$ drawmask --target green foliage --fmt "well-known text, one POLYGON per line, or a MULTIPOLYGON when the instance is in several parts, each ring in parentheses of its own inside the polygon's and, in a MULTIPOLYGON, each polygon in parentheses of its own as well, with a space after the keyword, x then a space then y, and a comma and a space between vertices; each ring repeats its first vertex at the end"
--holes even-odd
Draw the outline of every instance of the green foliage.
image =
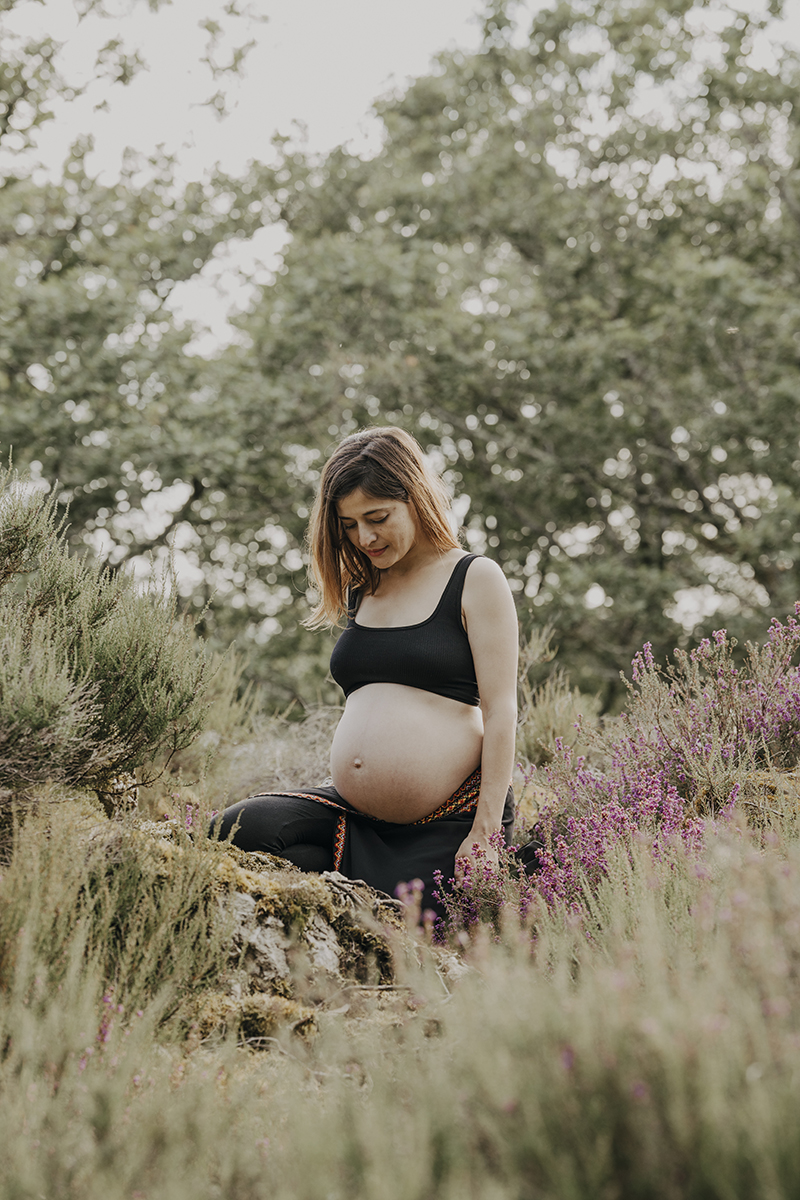
POLYGON ((572 687, 564 671, 560 667, 542 680, 542 669, 556 657, 557 650, 551 648, 553 627, 535 628, 521 646, 518 693, 518 724, 516 740, 516 754, 524 767, 539 767, 551 762, 558 742, 578 754, 587 754, 586 732, 595 728, 600 709, 599 698, 581 694, 578 689, 572 687))
MULTIPOLYGON (((0 992, 0 1115, 6 1135, 0 1150, 0 1195, 80 1196, 86 1200, 121 1200, 137 1191, 171 1198, 233 1196, 244 1200, 386 1196, 390 1200, 478 1195, 507 1200, 543 1195, 559 1200, 608 1195, 764 1200, 791 1193, 800 1165, 795 1133, 798 1096, 798 994, 800 862, 796 843, 759 849, 745 837, 719 832, 701 864, 677 854, 655 865, 644 845, 617 854, 600 893, 590 897, 593 937, 581 925, 539 912, 534 951, 509 928, 501 945, 477 939, 459 980, 408 963, 406 983, 414 1002, 400 1017, 367 1019, 359 991, 334 1000, 339 1012, 318 1011, 319 1035, 309 1045, 276 1033, 262 1055, 209 1042, 191 1052, 169 1044, 169 1027, 157 1002, 137 1010, 121 987, 111 993, 96 960, 84 961, 85 924, 66 942, 39 943, 39 957, 30 952, 33 920, 53 919, 63 848, 74 845, 66 828, 46 863, 36 864, 32 845, 13 880, 34 906, 23 935, 9 941, 17 951, 13 983, 0 992), (46 955, 59 954, 58 972, 49 978, 46 955), (26 885, 25 865, 44 891, 26 885)), ((200 952, 184 938, 175 948, 200 952)), ((14 897, 3 879, 0 895, 14 897)))
POLYGON ((92 727, 98 716, 98 706, 95 701, 96 691, 89 682, 76 678, 63 652, 54 649, 54 640, 47 624, 38 621, 30 631, 20 623, 10 628, 13 618, 0 604, 0 618, 5 626, 0 642, 0 779, 5 787, 25 787, 49 779, 75 779, 107 765, 114 750, 93 735, 92 727))
POLYGON ((21 574, 31 569, 46 545, 61 533, 61 526, 56 524, 56 500, 54 495, 33 505, 25 488, 16 485, 10 465, 7 469, 0 469, 0 491, 3 519, 0 528, 0 587, 4 586, 14 575, 21 574))
MULTIPOLYGON (((646 639, 661 658, 678 639, 708 632, 721 618, 741 641, 768 615, 788 611, 796 598, 798 311, 798 55, 783 44, 759 58, 772 17, 699 5, 561 0, 518 29, 515 5, 491 4, 477 54, 447 53, 433 72, 377 105, 386 128, 383 149, 368 161, 339 150, 318 159, 284 140, 277 167, 180 191, 168 162, 152 163, 144 185, 134 167, 110 189, 88 178, 79 146, 57 186, 10 178, 0 192, 3 230, 0 418, 20 458, 61 483, 72 502, 73 538, 106 547, 116 562, 176 533, 204 573, 193 597, 200 609, 214 595, 205 628, 222 645, 236 635, 275 700, 331 701, 324 665, 330 646, 299 628, 305 600, 302 534, 321 461, 338 438, 362 424, 391 421, 412 429, 434 453, 467 508, 466 538, 500 560, 519 599, 524 623, 553 622, 572 683, 610 708, 620 702, 619 672, 646 639), (190 279, 222 240, 279 217, 292 235, 283 265, 240 321, 240 342, 209 362, 184 354, 191 330, 178 330, 165 304, 176 281, 190 279), (144 534, 141 508, 150 492, 163 493, 162 531, 144 534)), ((52 80, 39 83, 33 108, 44 112, 52 80)))
MULTIPOLYGON (((252 232, 261 223, 257 176, 233 183, 220 175, 177 194, 173 163, 165 158, 147 164, 129 155, 119 183, 103 188, 86 174, 84 163, 89 144, 77 144, 65 166, 65 182, 38 187, 29 181, 8 179, 0 192, 0 221, 5 243, 0 265, 3 321, 0 325, 0 409, 4 441, 15 447, 20 461, 36 461, 49 479, 58 478, 81 530, 97 530, 122 501, 121 490, 135 507, 159 484, 162 468, 170 485, 180 478, 194 498, 203 493, 202 453, 210 448, 189 438, 179 451, 180 431, 204 386, 203 363, 183 354, 194 330, 179 329, 166 303, 176 284, 198 273, 224 238, 252 232), (153 177, 144 187, 136 179, 145 171, 153 177), (154 443, 164 438, 165 461, 154 443), (212 203, 226 212, 213 216, 212 203)), ((132 529, 122 541, 141 551, 132 529)))
MULTIPOLYGON (((106 187, 87 174, 86 159, 92 144, 84 137, 74 144, 59 181, 33 182, 28 158, 17 166, 17 159, 34 141, 37 127, 52 116, 53 99, 68 100, 80 91, 55 71, 56 42, 24 42, 5 29, 0 12, 0 426, 5 447, 13 446, 19 462, 61 485, 60 499, 71 502, 71 541, 96 548, 109 515, 136 510, 151 492, 179 480, 194 501, 211 485, 202 465, 213 444, 191 434, 188 423, 208 384, 206 363, 183 353, 196 331, 180 327, 167 303, 176 285, 196 277, 226 239, 251 235, 263 223, 261 169, 235 181, 216 171, 181 188, 176 181, 174 160, 162 154, 148 161, 132 151, 126 153, 120 179, 106 187)), ((142 65, 112 41, 99 52, 98 73, 114 75, 123 86, 142 65)), ((126 547, 118 557, 148 549, 152 538, 137 523, 115 530, 115 540, 126 547)), ((86 0, 84 10, 105 15, 101 0, 86 0)), ((164 519, 181 520, 182 500, 164 519)), ((2 8, 24 7, 24 0, 12 0, 2 8)), ((163 1, 148 0, 153 10, 163 1)))
POLYGON ((4 586, 0 602, 0 785, 24 789, 48 779, 94 787, 102 794, 110 777, 135 769, 164 751, 170 753, 189 745, 201 730, 208 664, 188 622, 179 618, 174 595, 166 581, 150 595, 139 594, 132 577, 71 556, 59 528, 54 501, 6 471, 0 474, 0 546, 6 553, 0 573, 4 586))

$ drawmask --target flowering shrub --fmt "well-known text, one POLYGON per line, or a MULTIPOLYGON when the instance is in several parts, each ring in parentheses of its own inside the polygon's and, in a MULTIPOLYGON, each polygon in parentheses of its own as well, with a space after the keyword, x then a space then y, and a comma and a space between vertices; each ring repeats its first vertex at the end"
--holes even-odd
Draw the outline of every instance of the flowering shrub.
POLYGON ((569 776, 564 768, 571 768, 571 753, 562 750, 561 769, 569 783, 572 806, 580 799, 585 811, 564 815, 554 808, 548 809, 541 818, 537 830, 544 844, 536 851, 540 869, 536 877, 538 891, 550 906, 561 904, 575 911, 583 907, 584 890, 594 891, 608 872, 610 848, 630 844, 636 836, 647 837, 653 858, 661 859, 677 841, 690 851, 698 850, 702 842, 703 822, 696 816, 686 814, 683 801, 674 785, 669 782, 665 770, 653 771, 646 765, 618 758, 610 775, 601 775, 585 768, 580 758, 569 776))
POLYGON ((664 669, 654 662, 649 644, 634 657, 629 712, 621 718, 622 731, 611 747, 611 772, 618 772, 630 763, 666 775, 695 813, 712 812, 734 800, 746 779, 761 770, 792 770, 800 757, 800 668, 793 661, 800 646, 800 603, 785 624, 773 619, 765 646, 749 643, 743 666, 736 666, 733 653, 737 642, 720 629, 689 653, 675 650, 676 665, 664 669))
POLYGON ((785 623, 773 620, 765 646, 748 644, 744 664, 736 665, 733 652, 737 643, 722 629, 690 652, 675 650, 675 664, 665 668, 655 662, 649 643, 633 658, 629 708, 607 734, 594 734, 593 741, 603 753, 604 771, 593 770, 562 745, 546 773, 555 799, 539 820, 536 831, 545 844, 538 851, 538 890, 547 902, 580 909, 583 889, 594 890, 608 871, 608 850, 642 834, 649 840, 653 856, 661 858, 669 844, 679 841, 690 851, 700 850, 705 818, 738 802, 763 815, 766 798, 774 800, 776 786, 771 777, 796 765, 800 756, 800 668, 793 661, 800 646, 800 603, 785 623))
POLYGON ((433 895, 445 914, 434 922, 433 934, 435 941, 441 944, 465 931, 469 933, 477 924, 490 924, 496 937, 500 936, 503 922, 507 915, 513 915, 515 921, 524 922, 535 898, 535 886, 515 857, 517 847, 506 845, 502 831, 497 830, 490 837, 490 843, 498 853, 499 862, 496 867, 481 848, 475 848, 473 860, 466 860, 461 881, 452 878, 445 883, 441 870, 434 873, 436 888, 433 895))

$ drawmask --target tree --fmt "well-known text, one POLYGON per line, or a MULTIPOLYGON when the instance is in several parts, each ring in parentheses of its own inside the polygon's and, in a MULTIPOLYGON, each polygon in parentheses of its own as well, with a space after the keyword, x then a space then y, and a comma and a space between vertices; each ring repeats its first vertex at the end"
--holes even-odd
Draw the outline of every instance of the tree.
MULTIPOLYGON (((197 330, 179 327, 168 304, 176 283, 195 278, 221 245, 231 238, 248 236, 263 223, 259 169, 236 181, 217 171, 185 187, 177 184, 174 161, 165 155, 149 160, 129 151, 118 183, 104 187, 87 173, 88 139, 78 140, 65 164, 62 179, 41 183, 31 176, 30 163, 36 128, 51 117, 55 100, 72 97, 76 89, 56 71, 58 45, 51 40, 22 43, 0 25, 0 440, 47 487, 59 482, 58 500, 70 506, 69 540, 74 548, 101 554, 114 564, 163 543, 162 535, 211 484, 203 465, 213 459, 215 434, 205 441, 195 439, 190 416, 206 390, 214 369, 185 351, 197 330), (163 488, 172 487, 155 516, 148 519, 147 501, 163 488), (113 523, 113 540, 104 532, 113 523)), ((101 51, 97 67, 124 86, 142 65, 113 40, 101 51)), ((221 26, 208 27, 210 55, 221 26)), ((80 10, 104 11, 102 4, 86 0, 80 10)), ((23 0, 9 0, 3 11, 22 6, 23 0)), ((234 55, 233 70, 240 66, 242 51, 234 55)), ((212 64, 215 80, 224 70, 212 64)), ((157 10, 161 0, 147 0, 157 10)))
MULTIPOLYGON (((798 392, 798 214, 797 55, 777 46, 768 65, 757 66, 753 51, 766 23, 734 12, 725 26, 714 5, 625 6, 568 3, 539 14, 522 46, 504 6, 489 15, 481 54, 444 56, 440 71, 380 106, 387 133, 383 152, 367 163, 338 152, 317 163, 288 148, 274 194, 293 236, 283 273, 243 325, 253 348, 231 352, 237 402, 255 444, 279 431, 286 471, 296 483, 295 522, 281 507, 275 517, 298 538, 315 472, 328 445, 359 424, 392 420, 408 426, 439 454, 457 491, 469 495, 468 537, 499 557, 532 618, 556 623, 563 661, 584 688, 603 688, 607 704, 614 700, 619 670, 646 639, 663 655, 684 633, 679 617, 685 603, 698 609, 697 634, 722 620, 742 634, 792 607, 798 585, 795 558, 798 392)), ((240 573, 250 575, 252 561, 240 536, 240 573)))
MULTIPOLYGON (((103 187, 87 174, 85 162, 91 143, 84 139, 74 145, 59 182, 33 183, 28 169, 14 170, 18 157, 29 150, 35 129, 49 117, 54 97, 73 92, 53 68, 57 47, 51 40, 21 45, 4 36, 0 74, 0 427, 4 443, 15 446, 18 462, 35 463, 34 474, 61 481, 61 496, 71 504, 73 541, 103 526, 110 513, 123 514, 161 486, 161 470, 171 485, 183 469, 190 493, 200 495, 204 486, 196 468, 208 446, 192 448, 190 411, 206 365, 183 353, 196 330, 179 328, 167 304, 175 284, 195 277, 222 243, 233 237, 250 235, 262 222, 258 174, 234 181, 217 172, 184 188, 176 183, 174 161, 165 156, 146 161, 129 151, 118 184, 103 187)), ((125 83, 132 72, 124 48, 115 42, 100 52, 103 64, 125 83)), ((135 535, 117 532, 122 554, 135 535)))
MULTIPOLYGON (((563 664, 584 689, 601 689, 607 706, 618 696, 618 672, 646 639, 661 656, 693 625, 695 635, 723 622, 742 636, 792 608, 797 589, 798 353, 798 55, 785 46, 763 47, 770 19, 711 3, 629 4, 571 0, 539 13, 524 32, 512 4, 490 4, 479 53, 443 55, 435 72, 378 105, 387 133, 381 153, 365 161, 339 150, 319 160, 286 142, 278 168, 257 174, 267 211, 283 220, 293 236, 280 273, 240 323, 244 341, 209 364, 197 364, 189 447, 176 421, 147 451, 163 482, 193 479, 200 446, 213 448, 180 515, 181 535, 205 571, 200 600, 214 587, 226 602, 213 610, 217 637, 239 633, 278 695, 311 694, 323 677, 322 657, 296 625, 303 608, 302 531, 320 464, 339 436, 367 422, 397 422, 414 431, 441 461, 461 502, 470 543, 501 559, 527 622, 555 622, 563 664)), ((123 522, 109 497, 107 526, 125 553, 123 522)))

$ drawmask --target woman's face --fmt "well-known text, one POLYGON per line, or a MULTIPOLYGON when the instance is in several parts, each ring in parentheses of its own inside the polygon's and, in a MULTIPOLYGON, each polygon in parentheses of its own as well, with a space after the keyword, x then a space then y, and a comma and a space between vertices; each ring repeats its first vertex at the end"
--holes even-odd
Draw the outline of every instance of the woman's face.
POLYGON ((336 507, 342 531, 352 544, 364 553, 377 568, 386 569, 401 561, 420 541, 420 534, 413 510, 407 502, 370 496, 358 488, 337 503, 336 507))

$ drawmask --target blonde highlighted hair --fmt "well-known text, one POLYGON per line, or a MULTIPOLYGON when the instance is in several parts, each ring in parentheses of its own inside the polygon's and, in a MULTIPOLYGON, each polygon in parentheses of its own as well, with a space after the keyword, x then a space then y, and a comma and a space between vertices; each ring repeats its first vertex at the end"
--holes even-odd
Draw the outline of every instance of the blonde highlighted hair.
POLYGON ((336 504, 357 489, 376 499, 389 499, 408 503, 425 538, 441 553, 460 547, 448 522, 449 499, 441 480, 430 470, 419 443, 409 434, 398 427, 375 427, 345 438, 323 467, 319 489, 311 515, 307 535, 311 563, 310 572, 311 583, 320 593, 319 603, 304 623, 311 628, 340 624, 347 611, 347 596, 349 588, 364 588, 370 595, 377 589, 381 571, 344 535, 336 504))

